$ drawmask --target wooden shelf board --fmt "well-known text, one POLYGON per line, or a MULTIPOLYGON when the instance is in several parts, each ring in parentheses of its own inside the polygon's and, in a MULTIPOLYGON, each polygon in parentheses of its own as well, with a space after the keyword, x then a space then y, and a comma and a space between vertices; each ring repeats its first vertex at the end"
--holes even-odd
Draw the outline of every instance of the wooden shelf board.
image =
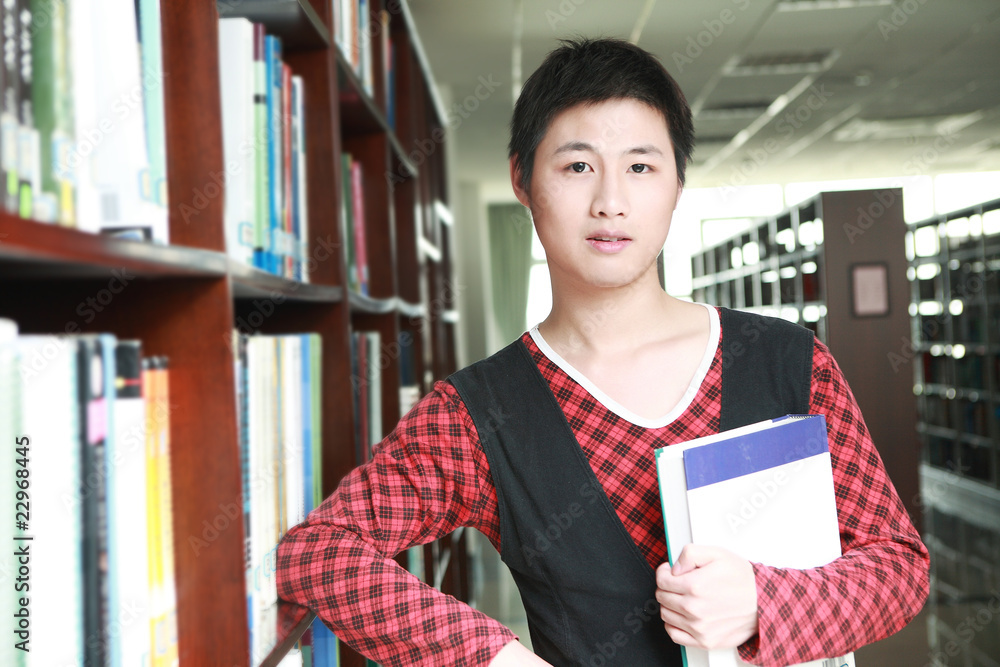
POLYGON ((373 314, 386 314, 396 311, 398 303, 396 297, 392 297, 385 299, 378 299, 348 291, 348 300, 350 307, 352 313, 373 314))
POLYGON ((265 25, 267 33, 279 37, 282 42, 282 49, 290 51, 320 49, 328 47, 331 41, 329 31, 308 0, 241 0, 237 3, 230 0, 216 0, 220 18, 242 17, 265 25))
POLYGON ((397 301, 397 309, 400 315, 412 318, 418 318, 425 317, 427 313, 422 304, 409 302, 399 298, 397 301))
POLYGON ((172 277, 220 277, 226 274, 227 258, 221 253, 193 248, 120 239, 18 218, 0 213, 0 272, 4 277, 35 278, 42 277, 64 279, 95 277, 106 277, 110 271, 124 269, 139 277, 149 278, 172 277))
POLYGON ((306 608, 283 600, 279 600, 279 614, 278 642, 265 659, 260 663, 260 667, 277 667, 288 652, 310 627, 316 617, 314 612, 306 608))
POLYGON ((280 297, 284 300, 298 302, 327 303, 335 303, 343 300, 344 291, 341 287, 312 284, 288 279, 269 273, 234 260, 229 260, 229 273, 233 282, 233 293, 235 298, 240 299, 280 297))

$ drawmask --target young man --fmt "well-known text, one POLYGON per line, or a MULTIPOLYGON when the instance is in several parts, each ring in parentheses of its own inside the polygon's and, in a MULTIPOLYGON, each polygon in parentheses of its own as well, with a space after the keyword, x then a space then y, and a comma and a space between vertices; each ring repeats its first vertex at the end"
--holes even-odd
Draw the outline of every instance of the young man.
POLYGON ((344 640, 386 665, 682 665, 678 646, 737 647, 742 658, 761 665, 790 664, 844 653, 898 631, 918 612, 928 592, 928 556, 881 464, 851 392, 826 347, 800 326, 673 299, 659 287, 655 260, 666 238, 694 141, 690 111, 677 85, 651 55, 623 41, 567 41, 527 80, 513 114, 510 149, 511 180, 518 199, 530 209, 550 267, 553 309, 545 320, 509 347, 438 384, 379 446, 373 461, 354 471, 307 521, 289 532, 279 549, 279 593, 314 610, 344 640), (825 566, 807 570, 780 569, 749 562, 721 549, 690 545, 668 566, 653 449, 789 412, 822 413, 827 419, 844 556, 825 566), (477 528, 491 540, 513 572, 526 607, 535 655, 498 623, 421 583, 391 560, 395 553, 449 533, 461 525, 477 528))

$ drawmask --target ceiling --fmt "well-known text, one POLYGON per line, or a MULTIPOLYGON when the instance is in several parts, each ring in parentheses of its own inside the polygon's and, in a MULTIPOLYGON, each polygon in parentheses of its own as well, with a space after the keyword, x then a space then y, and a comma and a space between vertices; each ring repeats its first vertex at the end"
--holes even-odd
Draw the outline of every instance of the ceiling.
POLYGON ((689 188, 856 178, 898 177, 1000 170, 1000 0, 492 0, 409 0, 410 9, 454 134, 453 173, 458 180, 495 184, 507 180, 506 146, 519 54, 525 79, 561 38, 583 35, 629 38, 638 32, 638 45, 656 54, 680 84, 695 112, 697 147, 687 180, 689 188))

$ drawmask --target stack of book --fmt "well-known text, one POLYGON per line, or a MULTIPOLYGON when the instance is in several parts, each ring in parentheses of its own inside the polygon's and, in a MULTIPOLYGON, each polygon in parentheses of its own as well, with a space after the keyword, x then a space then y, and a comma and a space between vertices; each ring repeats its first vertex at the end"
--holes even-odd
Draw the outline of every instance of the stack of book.
POLYGON ((303 81, 282 59, 281 38, 266 34, 264 26, 242 18, 224 18, 219 23, 219 55, 225 172, 225 233, 228 254, 241 262, 282 277, 307 282, 310 278, 305 270, 309 233, 306 178, 306 154, 303 81))
POLYGON ((243 475, 243 515, 246 539, 246 566, 248 622, 250 629, 251 654, 256 665, 269 653, 278 640, 278 600, 275 576, 277 544, 288 529, 302 521, 322 500, 320 481, 321 463, 321 340, 317 334, 259 335, 250 336, 234 333, 235 364, 240 450, 243 475))
MULTIPOLYGON (((170 441, 169 373, 164 357, 143 357, 141 341, 117 339, 109 334, 66 336, 18 335, 15 323, 0 319, 0 406, 4 435, 21 444, 17 472, 0 478, 0 495, 5 503, 17 498, 25 517, 21 523, 2 522, 6 531, 30 552, 30 575, 20 593, 30 601, 30 613, 36 629, 53 618, 60 618, 58 642, 27 634, 23 651, 6 641, 0 649, 0 665, 123 664, 175 665, 178 661, 170 441)), ((11 555, 4 555, 0 565, 6 573, 12 571, 11 555)), ((6 606, 14 596, 4 596, 6 606)))
POLYGON ((0 7, 0 46, 4 55, 0 78, 0 191, 3 209, 17 216, 94 231, 168 243, 166 162, 160 0, 5 0, 0 7))
POLYGON ((386 120, 390 128, 394 127, 395 89, 394 47, 391 37, 391 14, 387 9, 374 10, 370 0, 339 0, 333 3, 335 30, 335 41, 344 59, 359 82, 365 94, 375 97, 375 62, 373 50, 379 49, 382 64, 383 88, 386 120))

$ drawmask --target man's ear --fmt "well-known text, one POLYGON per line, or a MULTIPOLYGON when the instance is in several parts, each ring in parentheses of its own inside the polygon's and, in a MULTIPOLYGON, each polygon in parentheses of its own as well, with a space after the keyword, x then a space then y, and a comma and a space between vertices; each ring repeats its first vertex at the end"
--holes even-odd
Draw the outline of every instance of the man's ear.
POLYGON ((678 186, 674 209, 676 211, 682 196, 684 189, 684 185, 678 179, 678 186))
POLYGON ((509 165, 511 184, 516 197, 521 204, 530 209, 530 199, 527 191, 521 185, 521 171, 517 166, 514 158, 512 156, 509 161, 509 165))

